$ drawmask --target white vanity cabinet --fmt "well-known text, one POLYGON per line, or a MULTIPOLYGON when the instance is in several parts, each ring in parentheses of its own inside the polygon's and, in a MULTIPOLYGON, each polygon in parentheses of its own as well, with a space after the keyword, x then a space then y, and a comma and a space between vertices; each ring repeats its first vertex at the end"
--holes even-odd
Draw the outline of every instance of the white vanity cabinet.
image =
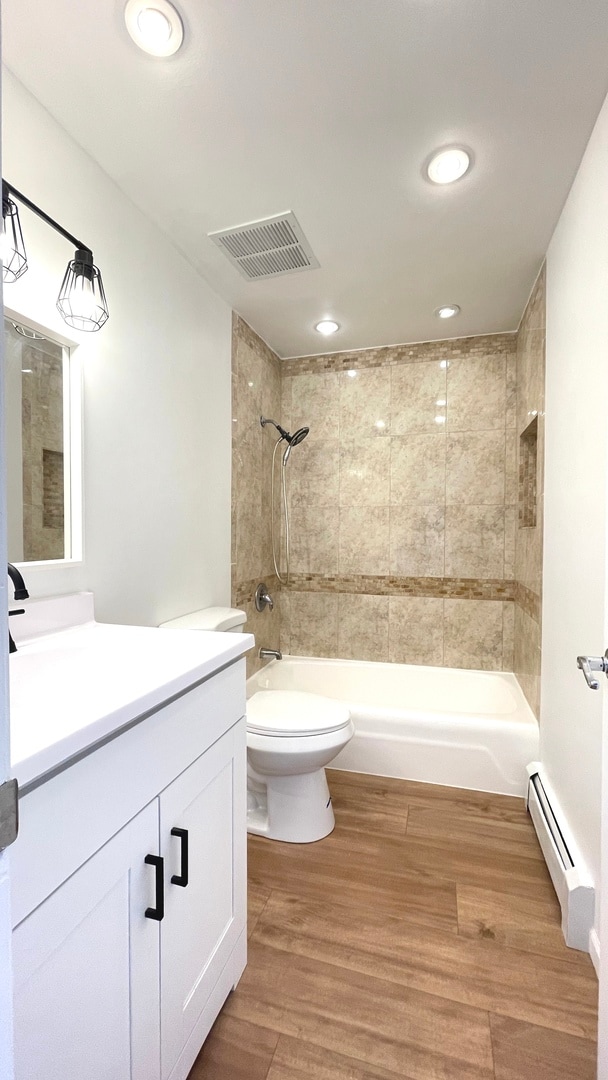
POLYGON ((13 936, 16 1080, 37 1080, 130 1078, 140 1080, 157 1077, 160 1048, 158 924, 142 917, 150 898, 150 872, 144 861, 145 852, 158 850, 158 808, 151 803, 15 929, 13 936))
MULTIPOLYGON (((241 745, 235 746, 237 732, 230 731, 203 755, 160 796, 160 835, 167 882, 164 920, 160 926, 161 946, 161 1046, 162 1080, 188 1075, 181 1070, 173 1071, 183 1049, 187 1047, 206 1004, 243 931, 243 924, 235 912, 233 895, 244 896, 246 892, 243 823, 246 812, 246 777, 241 745)), ((239 730, 237 743, 245 742, 239 730)))
POLYGON ((185 1080, 222 1003, 241 975, 246 959, 246 750, 244 684, 241 663, 236 663, 149 716, 23 796, 21 834, 13 849, 14 908, 17 921, 14 931, 16 1080, 185 1080))

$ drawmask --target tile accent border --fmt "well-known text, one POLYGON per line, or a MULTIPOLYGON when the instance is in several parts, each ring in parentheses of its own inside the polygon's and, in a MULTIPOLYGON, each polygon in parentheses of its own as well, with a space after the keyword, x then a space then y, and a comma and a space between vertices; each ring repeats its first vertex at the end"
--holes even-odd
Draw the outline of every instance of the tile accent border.
POLYGON ((516 350, 517 332, 409 344, 403 344, 345 352, 300 357, 282 361, 281 371, 284 378, 304 374, 331 372, 343 372, 350 369, 361 370, 451 359, 485 357, 490 344, 493 354, 500 350, 511 353, 516 350))
POLYGON ((514 582, 514 597, 515 603, 531 618, 540 625, 542 605, 541 597, 520 582, 514 582))
MULTIPOLYGON (((282 586, 284 591, 362 594, 373 595, 427 597, 500 601, 513 601, 515 597, 515 583, 511 580, 438 577, 399 577, 388 575, 331 575, 291 573, 289 586, 282 586)), ((252 598, 259 581, 254 580, 240 583, 236 587, 235 598, 238 606, 242 606, 252 598)), ((272 578, 276 592, 278 585, 277 578, 272 578)), ((270 586, 270 578, 266 583, 270 586)))

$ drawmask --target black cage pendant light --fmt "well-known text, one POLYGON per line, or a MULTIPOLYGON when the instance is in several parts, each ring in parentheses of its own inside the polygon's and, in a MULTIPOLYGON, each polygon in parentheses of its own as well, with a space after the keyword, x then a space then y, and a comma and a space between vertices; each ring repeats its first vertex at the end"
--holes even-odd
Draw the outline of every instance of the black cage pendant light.
POLYGON ((2 185, 3 233, 0 239, 4 281, 13 282, 27 270, 27 262, 17 207, 11 196, 18 200, 72 244, 75 249, 74 257, 68 264, 59 293, 56 306, 64 321, 78 331, 91 332, 99 330, 108 320, 109 312, 100 270, 94 263, 92 250, 71 234, 4 179, 2 185))
POLYGON ((28 268, 27 259, 17 205, 10 198, 7 185, 3 181, 2 190, 2 230, 0 234, 0 256, 3 266, 3 282, 12 283, 24 274, 28 268))
POLYGON ((99 269, 94 265, 92 252, 85 248, 78 248, 73 259, 68 263, 57 301, 57 307, 65 322, 77 330, 89 332, 99 330, 105 323, 109 316, 103 283, 99 269))

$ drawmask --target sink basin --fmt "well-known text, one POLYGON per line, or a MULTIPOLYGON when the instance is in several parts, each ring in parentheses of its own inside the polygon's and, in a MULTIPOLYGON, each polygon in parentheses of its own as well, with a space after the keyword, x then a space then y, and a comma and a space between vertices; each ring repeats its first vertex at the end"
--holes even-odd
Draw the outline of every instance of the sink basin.
MULTIPOLYGON (((11 753, 13 773, 22 787, 39 782, 41 777, 63 765, 142 716, 206 678, 226 664, 238 659, 255 643, 250 635, 172 630, 98 623, 93 618, 92 594, 80 594, 82 604, 70 596, 58 619, 43 601, 31 601, 16 638, 19 650, 10 657, 11 753), (71 617, 80 617, 84 621, 65 627, 66 607, 71 617)), ((61 598, 53 598, 54 607, 61 598)))

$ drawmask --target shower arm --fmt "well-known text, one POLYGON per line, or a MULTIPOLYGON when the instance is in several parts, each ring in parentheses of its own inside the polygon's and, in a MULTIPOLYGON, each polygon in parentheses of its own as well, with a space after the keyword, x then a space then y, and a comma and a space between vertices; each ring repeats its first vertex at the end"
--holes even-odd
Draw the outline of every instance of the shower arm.
POLYGON ((288 432, 284 429, 276 422, 270 418, 266 418, 262 415, 260 418, 260 423, 263 428, 268 424, 272 424, 279 433, 281 437, 280 441, 284 441, 290 442, 291 437, 288 432))

